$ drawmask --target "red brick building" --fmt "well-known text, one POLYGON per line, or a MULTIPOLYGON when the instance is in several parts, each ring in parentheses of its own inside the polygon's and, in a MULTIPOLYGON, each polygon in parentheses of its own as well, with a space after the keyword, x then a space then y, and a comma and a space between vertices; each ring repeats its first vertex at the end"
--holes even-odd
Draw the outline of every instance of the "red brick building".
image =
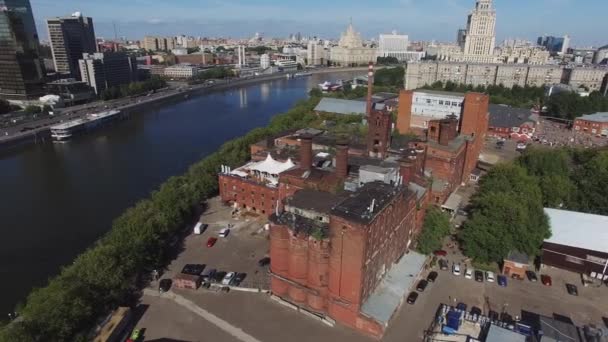
POLYGON ((607 137, 608 135, 608 113, 596 113, 589 115, 585 115, 579 118, 574 121, 573 128, 576 133, 607 137))
POLYGON ((489 123, 488 134, 492 136, 516 140, 527 140, 532 138, 535 132, 538 121, 538 115, 527 109, 516 108, 504 105, 492 105, 489 106, 489 123))

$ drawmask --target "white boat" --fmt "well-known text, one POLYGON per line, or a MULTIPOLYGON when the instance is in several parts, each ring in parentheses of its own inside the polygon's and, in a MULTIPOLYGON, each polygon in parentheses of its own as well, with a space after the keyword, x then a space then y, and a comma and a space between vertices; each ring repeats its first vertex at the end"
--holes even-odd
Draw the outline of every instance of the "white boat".
POLYGON ((116 120, 121 117, 121 110, 113 110, 105 112, 91 114, 87 114, 85 117, 60 124, 50 127, 52 140, 59 141, 64 141, 68 140, 73 136, 84 131, 92 130, 109 122, 116 120))
POLYGON ((332 83, 328 81, 324 81, 326 82, 319 84, 319 88, 323 91, 329 92, 327 91, 336 91, 342 89, 342 83, 332 83))
POLYGON ((300 72, 293 75, 296 77, 303 77, 310 76, 313 74, 309 72, 300 72))

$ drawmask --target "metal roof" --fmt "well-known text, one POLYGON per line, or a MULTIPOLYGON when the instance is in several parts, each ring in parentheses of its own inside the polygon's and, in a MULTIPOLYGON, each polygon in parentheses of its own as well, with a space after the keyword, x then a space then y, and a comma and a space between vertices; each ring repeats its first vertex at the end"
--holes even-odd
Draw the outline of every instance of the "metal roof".
POLYGON ((536 122, 535 118, 529 109, 516 108, 504 105, 497 105, 491 104, 489 108, 489 127, 499 127, 504 128, 519 127, 523 124, 527 122, 536 122))
POLYGON ((545 208, 544 210, 549 218, 552 236, 544 242, 546 242, 585 249, 599 252, 608 253, 608 216, 603 216, 555 209, 545 208))
POLYGON ((348 115, 366 115, 366 102, 364 102, 353 100, 338 99, 332 98, 322 98, 318 105, 313 109, 318 112, 323 112, 339 114, 348 115))
POLYGON ((608 123, 608 112, 598 112, 598 113, 588 115, 584 115, 578 119, 589 121, 597 122, 608 123))
POLYGON ((445 91, 439 90, 422 89, 418 89, 413 92, 418 93, 424 93, 434 95, 448 96, 449 97, 464 99, 465 95, 464 93, 458 92, 445 91))
POLYGON ((517 341, 525 342, 526 338, 525 336, 510 330, 492 324, 489 329, 487 337, 485 341, 488 342, 519 342, 517 341))
POLYGON ((449 210, 456 211, 459 207, 462 201, 462 196, 454 192, 449 197, 443 206, 441 207, 449 210))

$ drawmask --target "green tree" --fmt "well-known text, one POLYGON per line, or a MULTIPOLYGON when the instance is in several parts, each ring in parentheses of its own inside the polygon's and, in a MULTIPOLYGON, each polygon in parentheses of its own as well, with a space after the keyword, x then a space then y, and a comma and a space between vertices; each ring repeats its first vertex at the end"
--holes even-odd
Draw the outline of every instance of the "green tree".
POLYGON ((417 247, 420 252, 424 254, 430 254, 436 250, 441 249, 442 245, 443 239, 450 234, 450 223, 449 216, 441 211, 440 209, 434 207, 429 209, 426 213, 422 231, 417 240, 417 247))
POLYGON ((526 170, 518 165, 508 164, 498 166, 489 172, 480 182, 480 189, 472 199, 471 208, 471 217, 465 224, 461 237, 465 254, 478 261, 485 262, 500 262, 512 250, 518 250, 531 255, 537 255, 544 240, 550 236, 549 224, 543 208, 542 192, 536 178, 527 174, 526 170))
POLYGON ((374 77, 374 84, 380 86, 391 86, 401 88, 403 87, 404 81, 405 69, 401 66, 396 67, 386 68, 377 70, 374 77))

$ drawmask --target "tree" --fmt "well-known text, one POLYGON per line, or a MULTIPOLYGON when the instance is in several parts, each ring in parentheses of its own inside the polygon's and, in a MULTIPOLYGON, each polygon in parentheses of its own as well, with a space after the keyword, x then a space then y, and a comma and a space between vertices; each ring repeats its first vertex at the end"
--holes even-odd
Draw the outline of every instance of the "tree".
POLYGON ((450 221, 448 215, 437 208, 433 207, 428 210, 426 214, 421 234, 418 238, 417 242, 419 251, 424 254, 430 254, 436 250, 441 249, 442 245, 443 239, 450 234, 450 221))
POLYGON ((374 79, 374 84, 380 86, 390 86, 402 88, 404 81, 405 69, 401 66, 397 67, 391 68, 386 68, 377 70, 374 79))
POLYGON ((544 213, 541 189, 536 178, 528 175, 525 169, 515 164, 499 165, 481 179, 479 192, 472 198, 471 208, 471 217, 465 224, 461 237, 465 254, 480 262, 500 262, 513 250, 521 251, 530 255, 538 255, 542 242, 551 236, 548 219, 544 213))
POLYGON ((394 65, 399 64, 399 60, 395 57, 390 57, 378 57, 377 60, 377 64, 382 65, 394 65))

